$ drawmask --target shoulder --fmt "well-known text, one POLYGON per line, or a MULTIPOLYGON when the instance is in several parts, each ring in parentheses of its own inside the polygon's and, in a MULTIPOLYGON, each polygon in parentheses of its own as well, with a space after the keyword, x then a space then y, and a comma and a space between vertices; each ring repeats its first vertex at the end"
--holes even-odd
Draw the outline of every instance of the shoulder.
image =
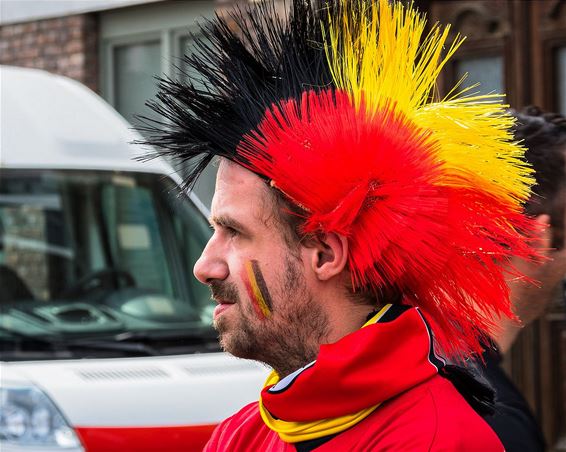
POLYGON ((503 451, 503 447, 495 434, 480 416, 476 414, 450 382, 439 376, 435 377, 386 402, 365 420, 351 429, 339 435, 327 444, 334 449, 351 444, 357 444, 364 450, 403 450, 426 451, 454 450, 463 451, 503 451))
POLYGON ((219 424, 214 431, 204 450, 206 452, 223 451, 221 452, 247 450, 284 450, 284 444, 277 435, 266 427, 261 418, 257 401, 245 406, 239 411, 219 424))
POLYGON ((434 411, 436 421, 435 436, 431 446, 431 450, 488 451, 503 451, 504 449, 497 435, 480 415, 474 411, 452 384, 445 378, 436 375, 429 383, 426 388, 429 395, 429 406, 427 410, 434 411))

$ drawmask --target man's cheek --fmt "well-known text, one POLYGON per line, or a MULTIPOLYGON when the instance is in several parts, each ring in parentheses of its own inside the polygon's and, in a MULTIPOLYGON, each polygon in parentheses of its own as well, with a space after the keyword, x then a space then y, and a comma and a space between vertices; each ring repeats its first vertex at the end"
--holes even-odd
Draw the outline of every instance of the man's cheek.
POLYGON ((257 260, 250 260, 246 262, 244 271, 242 273, 242 279, 247 291, 256 315, 262 320, 271 317, 272 313, 272 304, 271 297, 264 278, 257 260))

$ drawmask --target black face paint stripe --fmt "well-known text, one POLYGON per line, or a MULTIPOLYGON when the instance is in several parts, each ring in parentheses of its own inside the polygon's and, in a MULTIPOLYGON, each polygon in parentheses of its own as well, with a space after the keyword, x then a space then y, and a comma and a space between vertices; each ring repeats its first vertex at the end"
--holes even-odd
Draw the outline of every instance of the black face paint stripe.
POLYGON ((272 312, 272 301, 264 278, 260 268, 257 260, 251 260, 252 268, 258 287, 265 303, 268 309, 272 312))

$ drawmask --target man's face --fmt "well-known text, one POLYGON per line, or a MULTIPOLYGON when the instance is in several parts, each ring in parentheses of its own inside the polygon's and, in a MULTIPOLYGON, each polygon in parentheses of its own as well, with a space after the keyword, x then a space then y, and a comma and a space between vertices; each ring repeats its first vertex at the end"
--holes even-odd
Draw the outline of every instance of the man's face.
POLYGON ((289 372, 315 359, 319 344, 324 341, 328 328, 327 319, 321 307, 314 298, 305 274, 306 267, 301 256, 301 246, 288 246, 268 187, 259 177, 239 166, 222 160, 219 168, 211 212, 211 223, 215 231, 194 269, 195 276, 203 283, 209 285, 217 305, 214 312, 214 324, 220 335, 221 343, 225 350, 236 356, 266 362, 281 373, 289 372))

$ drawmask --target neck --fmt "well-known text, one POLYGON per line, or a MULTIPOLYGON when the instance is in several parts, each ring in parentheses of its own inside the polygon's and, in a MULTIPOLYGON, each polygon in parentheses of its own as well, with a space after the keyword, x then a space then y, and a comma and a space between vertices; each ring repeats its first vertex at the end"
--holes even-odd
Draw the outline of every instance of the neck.
POLYGON ((364 305, 348 306, 352 310, 348 312, 329 312, 328 325, 323 331, 319 330, 319 335, 307 334, 302 337, 298 331, 288 331, 289 335, 270 351, 272 356, 260 360, 272 367, 281 379, 317 359, 321 345, 334 343, 346 336, 360 329, 367 320, 368 315, 375 310, 375 307, 364 305))
POLYGON ((283 338, 275 347, 271 347, 269 351, 269 356, 258 357, 257 359, 267 364, 282 378, 301 368, 315 360, 318 355, 321 343, 325 343, 324 341, 319 343, 308 338, 300 337, 300 335, 291 333, 294 337, 286 337, 284 341, 283 338))
POLYGON ((329 305, 329 317, 332 321, 327 343, 334 343, 346 336, 358 330, 366 323, 368 315, 376 309, 374 306, 359 304, 347 304, 345 310, 343 305, 329 305))

